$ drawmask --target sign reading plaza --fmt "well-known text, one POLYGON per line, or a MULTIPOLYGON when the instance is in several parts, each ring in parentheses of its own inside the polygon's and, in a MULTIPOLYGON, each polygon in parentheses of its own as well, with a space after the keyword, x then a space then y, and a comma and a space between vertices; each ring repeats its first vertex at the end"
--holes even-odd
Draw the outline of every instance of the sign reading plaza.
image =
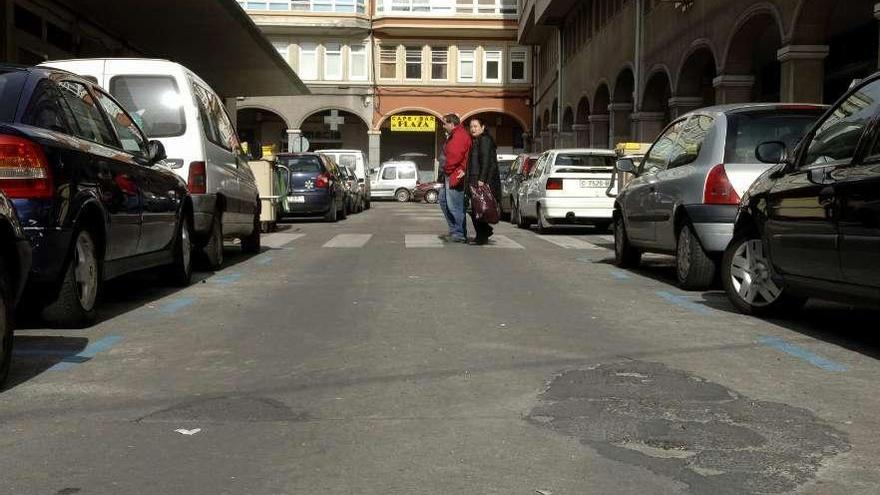
POLYGON ((428 115, 396 115, 391 117, 391 130, 395 132, 436 132, 436 117, 428 115))

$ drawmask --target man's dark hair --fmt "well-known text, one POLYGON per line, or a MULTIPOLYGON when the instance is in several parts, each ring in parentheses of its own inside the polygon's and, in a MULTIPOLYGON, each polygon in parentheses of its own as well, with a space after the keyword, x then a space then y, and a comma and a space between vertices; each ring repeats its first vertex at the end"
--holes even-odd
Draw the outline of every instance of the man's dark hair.
POLYGON ((444 122, 447 123, 455 125, 458 126, 461 122, 460 118, 455 114, 448 114, 443 117, 444 122))

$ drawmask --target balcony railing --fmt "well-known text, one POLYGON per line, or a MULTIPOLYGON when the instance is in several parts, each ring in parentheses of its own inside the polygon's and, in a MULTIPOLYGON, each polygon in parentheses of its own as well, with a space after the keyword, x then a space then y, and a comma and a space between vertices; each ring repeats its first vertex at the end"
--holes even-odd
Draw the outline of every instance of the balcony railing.
POLYGON ((493 15, 516 16, 518 13, 517 0, 377 0, 377 12, 388 14, 421 15, 493 15))
POLYGON ((237 0, 243 9, 251 11, 305 12, 328 13, 366 13, 365 0, 237 0))

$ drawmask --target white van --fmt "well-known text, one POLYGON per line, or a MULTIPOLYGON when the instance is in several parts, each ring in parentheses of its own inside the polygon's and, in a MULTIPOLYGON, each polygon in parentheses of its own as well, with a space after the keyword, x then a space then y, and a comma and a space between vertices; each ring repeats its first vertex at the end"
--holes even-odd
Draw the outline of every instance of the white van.
POLYGON ((316 153, 328 156, 332 158, 336 164, 342 167, 350 166, 354 169, 363 197, 365 198, 364 209, 370 209, 371 185, 368 176, 365 157, 363 152, 359 150, 333 149, 326 149, 324 150, 317 150, 316 153))
POLYGON ((409 202, 412 197, 414 188, 419 184, 417 164, 413 161, 393 160, 382 164, 380 168, 371 170, 371 193, 373 198, 393 198, 400 202, 409 202))
POLYGON ((187 181, 193 199, 195 242, 203 251, 211 268, 218 268, 223 262, 223 238, 240 238, 243 251, 253 253, 260 251, 260 200, 254 177, 239 143, 235 129, 222 102, 209 85, 184 66, 164 59, 83 59, 45 62, 41 65, 67 70, 93 80, 108 91, 137 119, 149 138, 162 141, 168 158, 165 162, 187 181))

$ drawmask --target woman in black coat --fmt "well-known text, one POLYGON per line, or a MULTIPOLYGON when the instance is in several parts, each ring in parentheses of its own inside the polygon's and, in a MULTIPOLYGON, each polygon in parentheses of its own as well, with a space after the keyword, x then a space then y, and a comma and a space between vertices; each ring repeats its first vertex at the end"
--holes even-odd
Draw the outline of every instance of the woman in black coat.
MULTIPOLYGON (((468 170, 468 183, 472 185, 488 184, 496 201, 501 197, 501 183, 497 160, 497 152, 495 142, 487 132, 484 124, 478 117, 470 120, 469 128, 473 139, 470 155, 468 170)), ((489 223, 474 219, 472 213, 472 221, 476 232, 475 243, 479 245, 486 244, 493 233, 493 229, 489 223)))

